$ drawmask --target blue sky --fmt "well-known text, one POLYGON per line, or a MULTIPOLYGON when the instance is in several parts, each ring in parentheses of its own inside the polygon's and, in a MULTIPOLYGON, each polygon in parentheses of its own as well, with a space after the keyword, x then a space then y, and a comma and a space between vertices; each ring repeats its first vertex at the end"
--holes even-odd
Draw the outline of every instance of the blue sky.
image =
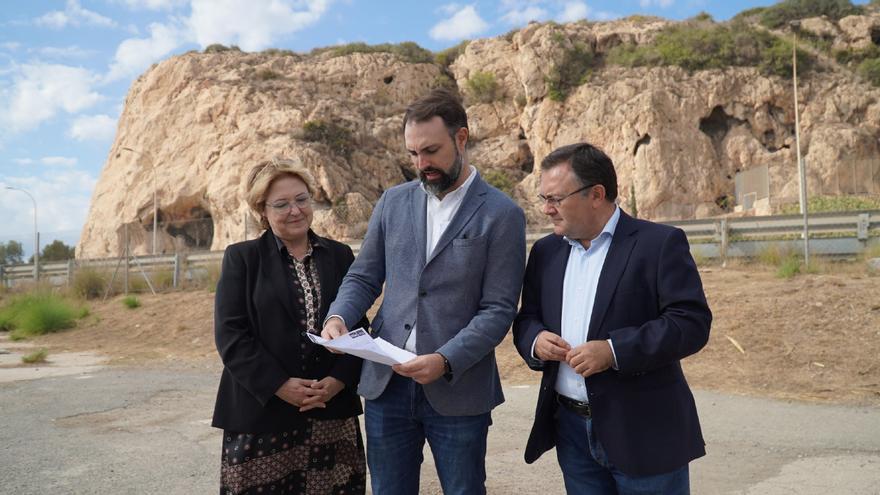
POLYGON ((605 20, 640 13, 680 20, 705 11, 722 21, 745 9, 775 3, 771 1, 643 0, 588 1, 566 0, 500 0, 451 3, 437 1, 296 0, 65 0, 4 2, 0 17, 0 241, 19 240, 30 253, 33 242, 33 210, 27 195, 4 188, 10 186, 28 190, 37 200, 42 246, 57 238, 75 245, 87 213, 92 191, 108 154, 125 96, 132 81, 154 62, 213 43, 234 44, 249 52, 272 47, 304 51, 317 47, 356 41, 371 43, 414 41, 431 50, 440 50, 466 39, 495 36, 524 25, 530 20, 605 20))

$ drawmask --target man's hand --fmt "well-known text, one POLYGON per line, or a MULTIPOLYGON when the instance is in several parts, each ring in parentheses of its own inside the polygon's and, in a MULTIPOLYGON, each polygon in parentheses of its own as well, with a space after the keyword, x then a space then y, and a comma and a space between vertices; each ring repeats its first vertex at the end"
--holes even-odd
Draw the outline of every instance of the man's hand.
POLYGON ((309 397, 320 394, 320 390, 312 389, 311 385, 314 380, 309 380, 291 377, 276 391, 275 395, 287 402, 295 406, 302 406, 309 397))
MULTIPOLYGON (((340 317, 330 317, 326 322, 321 333, 322 338, 330 340, 334 339, 348 333, 348 329, 340 317)), ((342 354, 343 353, 328 347, 331 352, 338 354, 342 354)))
POLYGON ((328 376, 318 381, 311 380, 310 389, 316 394, 308 397, 301 403, 300 412, 304 412, 316 408, 324 408, 328 402, 344 388, 345 384, 332 376, 328 376))
POLYGON ((412 378, 418 383, 423 385, 431 383, 441 377, 445 372, 445 364, 443 356, 437 352, 430 354, 419 356, 405 363, 394 365, 392 368, 395 372, 403 376, 412 378))
POLYGON ((544 330, 538 334, 535 340, 534 351, 535 357, 543 361, 566 361, 566 355, 571 350, 571 346, 560 336, 548 330, 544 330))
POLYGON ((572 349, 566 354, 565 361, 581 376, 586 377, 603 371, 611 367, 613 363, 613 354, 610 345, 607 340, 597 340, 595 341, 589 341, 572 349))

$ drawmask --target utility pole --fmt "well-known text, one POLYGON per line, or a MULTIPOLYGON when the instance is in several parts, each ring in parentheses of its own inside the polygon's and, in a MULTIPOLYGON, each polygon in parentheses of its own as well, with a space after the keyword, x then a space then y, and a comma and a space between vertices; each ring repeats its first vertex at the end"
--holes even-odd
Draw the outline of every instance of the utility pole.
POLYGON ((797 20, 790 24, 794 35, 793 52, 793 84, 795 124, 796 149, 799 179, 799 195, 800 209, 803 216, 803 224, 804 258, 805 266, 809 266, 809 238, 808 215, 808 208, 805 165, 801 153, 800 139, 798 95, 797 74, 797 31, 801 25, 797 20))
POLYGON ((39 242, 37 218, 37 204, 33 195, 29 192, 23 189, 10 186, 6 186, 6 189, 18 191, 25 193, 31 200, 33 204, 34 232, 34 280, 36 283, 39 279, 39 242))

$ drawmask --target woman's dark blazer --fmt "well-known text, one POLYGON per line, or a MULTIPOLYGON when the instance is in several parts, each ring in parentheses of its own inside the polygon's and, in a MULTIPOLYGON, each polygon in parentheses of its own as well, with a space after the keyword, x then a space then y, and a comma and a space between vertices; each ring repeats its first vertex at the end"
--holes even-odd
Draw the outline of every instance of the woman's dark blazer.
MULTIPOLYGON (((214 324, 216 345, 224 365, 216 401, 212 425, 229 431, 261 433, 297 428, 309 418, 331 419, 348 418, 362 413, 361 402, 356 392, 362 361, 354 356, 332 354, 324 348, 311 343, 303 334, 304 307, 294 299, 290 269, 280 253, 275 236, 268 229, 260 238, 230 245, 225 252, 216 292, 214 324), (320 379, 330 375, 345 383, 345 388, 327 403, 327 407, 300 413, 298 409, 274 395, 278 388, 290 377, 320 379)), ((313 259, 317 265, 321 290, 319 321, 323 321, 330 303, 335 299, 340 284, 354 258, 351 249, 346 245, 308 232, 313 245, 313 259)), ((358 322, 366 328, 367 321, 358 322)))

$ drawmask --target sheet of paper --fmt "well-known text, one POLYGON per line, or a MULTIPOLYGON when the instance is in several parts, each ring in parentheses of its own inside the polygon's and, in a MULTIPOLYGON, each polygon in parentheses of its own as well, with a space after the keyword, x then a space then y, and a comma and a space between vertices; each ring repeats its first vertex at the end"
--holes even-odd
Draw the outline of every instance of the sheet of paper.
POLYGON ((379 337, 374 339, 361 327, 333 340, 325 339, 317 335, 306 333, 307 337, 316 344, 379 363, 388 365, 401 364, 417 357, 415 354, 395 346, 379 337))

